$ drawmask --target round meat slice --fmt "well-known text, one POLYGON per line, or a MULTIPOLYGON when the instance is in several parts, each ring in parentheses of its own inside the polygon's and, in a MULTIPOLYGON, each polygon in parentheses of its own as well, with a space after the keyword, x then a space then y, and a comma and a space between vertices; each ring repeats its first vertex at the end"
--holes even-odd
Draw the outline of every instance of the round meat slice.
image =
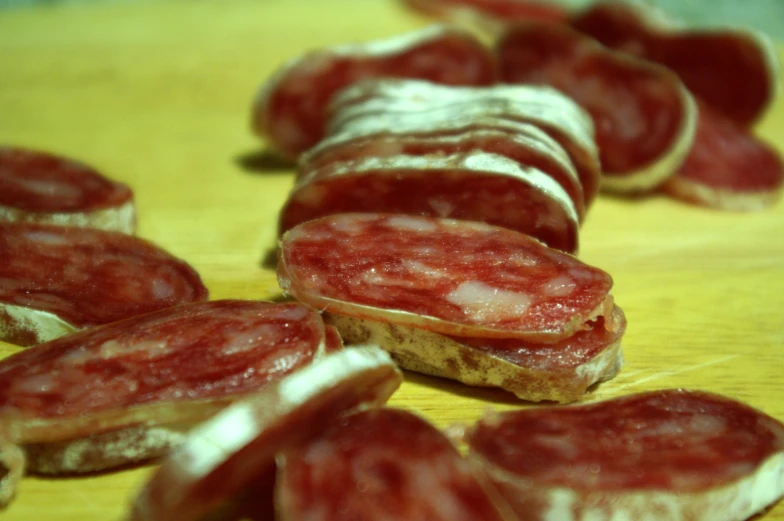
MULTIPOLYGON (((318 436, 326 423, 338 415, 362 407, 383 404, 400 385, 403 377, 386 352, 376 347, 354 348, 339 351, 295 372, 251 398, 234 404, 190 432, 183 445, 166 460, 136 498, 129 519, 133 521, 190 521, 198 519, 241 493, 272 471, 276 455, 318 436)), ((269 491, 256 491, 256 494, 268 495, 269 491)))
POLYGON ((675 72, 695 97, 700 99, 741 126, 750 126, 761 118, 768 108, 773 106, 780 90, 779 65, 775 48, 770 40, 761 33, 746 30, 726 28, 706 29, 687 28, 665 17, 661 12, 641 3, 598 2, 575 16, 571 21, 572 26, 607 46, 665 66, 675 72))
POLYGON ((664 191, 677 198, 700 205, 724 210, 751 211, 767 208, 779 200, 784 184, 784 164, 777 151, 728 118, 713 110, 707 105, 701 104, 699 108, 699 119, 695 143, 675 176, 667 180, 663 187, 664 191))
POLYGON ((349 518, 367 521, 402 520, 411 521, 496 521, 517 519, 508 512, 508 506, 496 498, 492 498, 474 474, 470 464, 438 429, 414 414, 398 409, 376 408, 333 419, 322 426, 321 434, 307 443, 285 453, 282 458, 276 491, 278 509, 276 520, 281 521, 337 521, 349 518))
POLYGON ((93 471, 160 456, 181 440, 183 429, 214 414, 229 403, 256 392, 323 356, 328 348, 323 321, 317 311, 297 303, 279 304, 251 301, 225 300, 182 305, 87 330, 27 349, 0 362, 0 423, 9 427, 10 440, 25 447, 29 471, 49 474, 93 471))
POLYGON ((329 315, 328 320, 337 327, 348 343, 374 342, 391 352, 400 367, 412 371, 455 380, 472 386, 500 388, 515 394, 520 399, 534 402, 543 401, 570 402, 580 399, 593 384, 613 378, 620 370, 623 362, 621 340, 626 328, 626 320, 620 308, 616 307, 611 317, 601 317, 587 325, 588 328, 554 344, 538 344, 515 339, 505 339, 449 336, 411 327, 342 315, 329 315))
POLYGON ((544 343, 555 343, 585 328, 587 322, 612 313, 611 277, 601 270, 586 265, 571 255, 549 248, 531 237, 517 232, 476 222, 386 214, 338 214, 306 222, 292 229, 281 238, 277 276, 283 290, 301 301, 328 312, 414 327, 449 335, 524 339, 544 343))
POLYGON ((82 328, 98 325, 188 302, 207 300, 208 291, 193 268, 150 242, 117 232, 35 223, 0 222, 0 339, 21 345, 31 345, 49 340, 82 328))
POLYGON ((531 520, 568 519, 607 521, 622 519, 669 521, 743 521, 784 496, 784 424, 748 406, 718 395, 687 390, 662 390, 584 405, 553 408, 541 408, 490 414, 473 427, 467 437, 471 456, 485 467, 485 471, 522 518, 531 520))
POLYGON ((452 26, 434 25, 424 29, 383 40, 363 44, 338 46, 309 53, 286 64, 263 85, 253 108, 252 129, 280 153, 293 158, 317 143, 324 135, 326 121, 325 109, 335 91, 362 79, 377 77, 393 77, 416 78, 438 83, 461 85, 488 85, 495 82, 496 77, 494 60, 489 50, 467 31, 452 26))
POLYGON ((312 172, 292 192, 280 213, 280 233, 284 232, 305 221, 332 214, 359 212, 381 212, 420 216, 444 217, 489 223, 531 235, 551 247, 572 253, 578 249, 579 218, 570 197, 554 179, 538 169, 523 165, 505 156, 475 152, 446 155, 434 151, 423 155, 394 155, 386 157, 369 157, 337 163, 312 172))
POLYGON ((132 191, 127 185, 109 180, 92 168, 65 158, 42 152, 13 147, 0 147, 0 220, 41 222, 95 228, 132 234, 136 227, 136 214, 132 191))
POLYGON ((313 170, 330 171, 321 167, 334 162, 393 156, 399 154, 418 156, 432 154, 446 155, 474 151, 496 154, 513 160, 523 167, 530 166, 550 176, 566 191, 581 222, 585 213, 585 202, 582 186, 572 163, 561 146, 540 129, 530 124, 489 118, 458 118, 448 121, 436 121, 426 118, 418 118, 415 113, 410 121, 401 122, 393 127, 371 125, 359 126, 327 137, 301 157, 298 178, 308 177, 313 170))
POLYGON ((629 192, 650 190, 672 176, 683 161, 693 141, 697 115, 696 106, 691 96, 675 74, 664 68, 603 47, 594 40, 562 25, 550 24, 527 24, 509 28, 496 45, 502 82, 552 86, 570 97, 590 113, 593 120, 603 173, 602 187, 614 191, 629 192))

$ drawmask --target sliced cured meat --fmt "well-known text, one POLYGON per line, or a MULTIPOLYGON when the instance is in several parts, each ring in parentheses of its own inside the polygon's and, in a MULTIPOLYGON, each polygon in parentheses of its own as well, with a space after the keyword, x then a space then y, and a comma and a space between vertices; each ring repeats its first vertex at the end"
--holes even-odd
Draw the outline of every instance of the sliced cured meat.
MULTIPOLYGON (((358 407, 384 404, 402 381, 402 375, 387 354, 377 347, 343 349, 293 373, 263 390, 258 395, 234 404, 192 431, 180 448, 167 459, 144 487, 135 501, 129 519, 133 521, 193 521, 235 497, 250 485, 258 485, 260 476, 266 476, 275 464, 275 456, 320 434, 326 421, 358 407)), ((270 491, 256 491, 255 495, 267 495, 270 491)))
POLYGON ((400 367, 420 373, 452 379, 472 386, 500 388, 515 394, 518 398, 529 401, 571 402, 581 398, 592 385, 613 378, 622 366, 621 340, 626 324, 622 311, 618 307, 606 322, 604 316, 590 323, 588 328, 554 344, 539 344, 513 339, 476 338, 448 336, 420 329, 383 322, 338 315, 329 315, 329 321, 336 325, 348 343, 376 343, 390 351, 400 367))
POLYGON ((467 437, 471 455, 484 465, 487 473, 523 519, 540 520, 562 518, 601 521, 628 519, 715 521, 741 521, 762 510, 784 494, 784 424, 741 403, 713 394, 680 390, 662 390, 579 406, 533 409, 491 414, 474 426, 467 437))
POLYGON ((414 327, 449 335, 524 339, 552 344, 583 329, 589 321, 612 313, 611 278, 607 273, 584 264, 572 256, 550 248, 524 234, 476 222, 385 214, 338 214, 310 221, 293 228, 282 237, 279 251, 278 278, 282 289, 301 301, 328 312, 414 327))
POLYGON ((781 157, 773 148, 756 138, 748 131, 702 103, 699 109, 699 119, 695 143, 675 176, 669 179, 662 187, 665 191, 677 198, 704 206, 727 210, 761 210, 779 200, 784 182, 784 167, 781 157))
POLYGON ((496 85, 492 87, 451 87, 413 80, 394 80, 384 79, 364 81, 343 90, 335 96, 329 110, 330 118, 329 123, 330 135, 365 128, 394 128, 400 125, 411 125, 413 120, 444 124, 457 120, 464 121, 473 118, 489 118, 533 124, 545 132, 567 152, 575 167, 582 185, 587 208, 593 200, 598 190, 601 173, 591 117, 578 104, 552 88, 515 85, 496 85))
POLYGON ((504 515, 474 474, 470 465, 444 435, 432 425, 414 414, 398 409, 378 408, 358 412, 341 418, 335 418, 322 427, 322 433, 311 441, 284 454, 277 484, 278 521, 334 521, 350 518, 368 521, 397 519, 411 521, 498 521, 516 519, 509 514, 504 515))
POLYGON ((498 40, 497 51, 501 79, 505 82, 552 86, 571 97, 590 113, 593 120, 603 173, 602 184, 604 188, 623 192, 649 190, 673 175, 691 147, 697 116, 696 106, 691 96, 675 74, 664 68, 603 47, 594 40, 562 25, 548 24, 526 24, 511 28, 498 40))
POLYGON ((0 220, 42 222, 96 228, 129 233, 134 233, 136 226, 136 214, 132 191, 128 186, 108 179, 90 167, 59 156, 20 148, 0 146, 0 220))
POLYGON ((187 304, 85 330, 23 351, 0 362, 0 422, 8 426, 11 441, 26 447, 29 471, 44 473, 83 472, 107 468, 162 455, 181 440, 183 429, 208 417, 231 402, 254 393, 324 355, 326 344, 324 325, 318 312, 298 303, 280 304, 250 301, 224 300, 187 304))
POLYGON ((10 442, 4 426, 0 424, 0 509, 9 503, 15 495, 18 483, 22 477, 25 465, 24 454, 20 448, 10 442))
POLYGON ((253 130, 282 154, 294 158, 315 144, 325 135, 325 109, 331 97, 336 91, 361 79, 377 77, 393 77, 416 78, 437 83, 460 85, 488 85, 495 82, 496 77, 494 60, 490 51, 468 32, 456 27, 436 25, 418 31, 383 40, 363 44, 340 46, 313 52, 289 62, 263 85, 253 108, 252 122, 253 130))
POLYGON ((596 39, 606 46, 664 65, 675 72, 694 95, 742 126, 749 126, 759 119, 768 107, 772 106, 780 88, 778 79, 779 65, 774 47, 768 38, 759 33, 736 29, 690 29, 665 18, 657 11, 640 3, 601 2, 591 6, 571 20, 572 26, 596 39))
POLYGON ((188 302, 206 300, 209 293, 193 268, 148 241, 117 232, 37 223, 0 222, 0 339, 22 345, 30 345, 46 341, 81 328, 102 324, 188 302))
POLYGON ((473 151, 480 151, 503 156, 515 161, 522 167, 530 166, 550 176, 565 190, 572 202, 579 218, 583 218, 585 211, 585 202, 582 186, 573 165, 561 146, 540 129, 529 124, 492 118, 466 118, 447 121, 435 121, 413 117, 410 122, 402 122, 391 128, 383 126, 362 126, 327 137, 303 155, 300 161, 299 178, 307 177, 312 182, 311 172, 333 162, 393 156, 397 154, 414 155, 438 154, 445 155, 473 151))
POLYGON ((551 247, 570 252, 577 251, 579 219, 569 195, 550 176, 535 168, 521 165, 505 156, 475 152, 446 155, 434 152, 421 155, 397 155, 339 162, 313 172, 293 190, 281 212, 280 231, 284 232, 300 223, 326 215, 355 212, 382 212, 419 216, 445 217, 490 223, 534 236, 551 247))
POLYGON ((403 2, 413 8, 428 14, 458 21, 478 18, 499 25, 504 25, 533 20, 548 21, 568 21, 568 9, 549 0, 403 0, 403 2))

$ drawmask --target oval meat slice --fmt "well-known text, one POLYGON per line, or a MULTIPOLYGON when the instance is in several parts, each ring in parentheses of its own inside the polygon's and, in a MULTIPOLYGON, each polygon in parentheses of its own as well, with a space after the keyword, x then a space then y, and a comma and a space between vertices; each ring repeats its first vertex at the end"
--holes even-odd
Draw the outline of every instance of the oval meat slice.
POLYGON ((329 108, 329 133, 333 134, 363 128, 395 128, 400 125, 411 125, 413 120, 448 124, 453 121, 485 118, 531 124, 537 126, 554 140, 566 151, 574 165, 582 185, 586 209, 597 194, 601 172, 591 116, 569 98, 552 88, 516 85, 496 85, 492 87, 463 87, 436 85, 422 81, 382 79, 364 81, 343 90, 336 94, 329 108))
POLYGON ((522 518, 531 520, 568 519, 607 521, 622 519, 669 521, 688 519, 692 521, 742 521, 763 509, 784 495, 784 424, 741 403, 710 393, 680 390, 662 390, 584 405, 552 408, 541 408, 490 414, 473 427, 467 437, 471 456, 484 465, 485 471, 522 518))
POLYGON ((490 85, 496 80, 495 65, 490 51, 468 32, 453 26, 435 25, 421 30, 391 38, 363 44, 338 46, 313 52, 293 60, 284 66, 263 85, 253 107, 252 124, 254 131, 280 153, 293 158, 317 143, 324 135, 326 121, 325 109, 331 97, 336 91, 361 79, 377 77, 394 77, 417 78, 437 83, 461 85, 490 85))
POLYGON ((28 470, 41 473, 87 472, 160 456, 181 440, 183 429, 210 416, 229 403, 253 393, 322 357, 327 349, 324 325, 317 311, 297 303, 282 304, 234 300, 223 300, 183 305, 85 330, 26 350, 0 361, 0 423, 8 427, 11 441, 24 446, 28 461, 28 470))
POLYGON ((182 303, 206 300, 209 292, 193 268, 148 241, 116 232, 38 223, 0 222, 0 339, 22 345, 30 345, 52 339, 75 330, 115 321, 182 303))
POLYGON ((573 99, 592 115, 603 173, 602 186, 606 189, 625 192, 649 190, 673 175, 684 159, 693 141, 697 115, 694 101, 677 76, 665 68, 605 48, 592 39, 561 25, 549 24, 526 24, 511 28, 504 33, 497 44, 497 54, 502 82, 552 86, 573 99))
POLYGON ((741 126, 749 126, 756 122, 774 102, 780 89, 778 60, 775 48, 768 38, 760 33, 745 30, 724 28, 710 29, 687 28, 664 17, 661 13, 642 3, 600 2, 575 15, 571 22, 572 26, 607 46, 665 66, 675 72, 694 95, 741 126))
POLYGON ((699 119, 695 143, 675 176, 667 180, 663 187, 664 191, 677 198, 700 205, 725 210, 748 211, 765 209, 779 200, 784 184, 784 164, 781 157, 775 149, 758 139, 746 129, 702 103, 699 108, 699 119))
POLYGON ((410 326, 449 335, 512 338, 549 343, 566 338, 583 329, 586 323, 612 312, 611 277, 603 271, 586 265, 570 255, 548 248, 533 238, 513 231, 475 222, 384 214, 338 214, 303 223, 285 234, 280 242, 278 269, 279 282, 284 291, 301 301, 328 312, 410 326))
MULTIPOLYGON (((240 494, 249 486, 256 485, 274 469, 276 455, 318 436, 326 422, 341 414, 357 408, 383 404, 400 385, 403 377, 386 352, 376 347, 346 348, 295 372, 251 398, 234 404, 192 431, 178 450, 166 460, 136 498, 129 519, 133 521, 193 521, 240 494)), ((270 492, 258 490, 254 494, 267 496, 270 492)))
POLYGON ((291 193, 280 214, 280 232, 284 232, 305 221, 333 214, 357 212, 382 212, 418 216, 444 217, 489 223, 531 235, 551 247, 569 252, 577 251, 579 219, 571 200, 561 186, 545 173, 535 168, 521 165, 508 157, 476 151, 449 155, 433 152, 415 156, 402 154, 385 157, 369 157, 337 163, 312 172, 291 193))
POLYGON ((276 493, 278 508, 277 521, 337 521, 349 518, 367 521, 401 520, 412 521, 499 521, 516 519, 509 514, 503 515, 499 506, 508 510, 506 505, 497 505, 474 474, 471 467, 443 433, 417 415, 398 409, 378 408, 358 412, 326 422, 320 435, 305 444, 285 453, 281 460, 276 493))
POLYGON ((136 226, 136 212, 132 192, 128 186, 108 179, 90 167, 65 158, 42 152, 13 147, 0 147, 0 220, 41 222, 95 228, 128 233, 134 233, 136 226))
POLYGON ((618 306, 611 316, 598 318, 570 337, 553 344, 539 344, 517 339, 507 339, 449 336, 411 327, 342 315, 329 314, 328 320, 337 327, 348 343, 376 343, 391 352, 400 367, 416 372, 455 380, 471 386, 496 387, 513 393, 522 400, 568 402, 578 400, 596 383, 611 379, 620 371, 623 361, 621 341, 626 328, 626 319, 618 306))

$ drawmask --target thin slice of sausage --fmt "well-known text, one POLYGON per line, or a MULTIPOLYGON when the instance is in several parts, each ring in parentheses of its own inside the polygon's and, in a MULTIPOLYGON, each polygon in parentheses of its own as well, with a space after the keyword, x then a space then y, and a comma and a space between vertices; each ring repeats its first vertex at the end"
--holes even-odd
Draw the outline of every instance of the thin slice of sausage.
POLYGON ((664 191, 677 198, 700 205, 724 210, 749 211, 764 209, 779 201, 784 183, 784 162, 777 151, 725 116, 715 111, 705 104, 699 106, 699 119, 695 143, 675 176, 667 180, 663 186, 664 191))
POLYGON ((66 158, 43 152, 16 147, 0 147, 0 220, 41 222, 104 229, 132 234, 136 227, 136 213, 132 190, 126 185, 108 179, 92 168, 66 158))
POLYGON ((326 121, 325 108, 336 91, 361 79, 384 77, 416 78, 438 83, 460 85, 489 85, 496 81, 495 65, 490 51, 470 33, 455 26, 436 25, 388 39, 363 44, 338 46, 309 53, 286 64, 262 86, 252 110, 252 124, 254 131, 280 153, 293 158, 317 143, 324 135, 326 121))
POLYGON ((162 455, 181 440, 184 429, 206 418, 229 403, 252 394, 323 356, 328 348, 323 321, 317 311, 297 303, 279 304, 232 299, 182 305, 82 331, 23 351, 0 361, 0 423, 7 426, 11 442, 25 446, 29 471, 43 473, 83 472, 105 469, 162 455))
POLYGON ((380 212, 419 216, 444 217, 489 223, 531 235, 553 248, 574 253, 578 246, 579 217, 569 196, 554 179, 538 169, 520 164, 506 156, 475 151, 466 153, 447 154, 434 151, 418 155, 393 155, 385 157, 370 157, 336 163, 315 171, 301 181, 289 196, 280 214, 280 229, 282 233, 303 222, 328 215, 355 212, 380 212))
POLYGON ((774 46, 765 35, 753 31, 727 28, 705 29, 689 28, 664 17, 661 13, 642 3, 600 2, 573 16, 571 24, 574 28, 595 38, 606 46, 664 65, 675 72, 694 95, 742 126, 749 126, 759 120, 769 107, 773 106, 780 90, 778 58, 774 46))
POLYGON ((106 323, 188 302, 207 300, 208 291, 193 268, 150 242, 118 232, 36 223, 0 222, 0 339, 22 345, 30 345, 49 340, 78 329, 106 323))
POLYGON ((602 317, 588 324, 588 328, 554 344, 538 344, 515 339, 503 339, 449 336, 411 327, 342 315, 328 314, 328 321, 337 326, 348 343, 376 343, 391 353, 400 367, 415 372, 452 379, 472 386, 500 388, 515 394, 520 399, 534 402, 543 401, 572 402, 581 399, 593 384, 611 379, 619 372, 623 363, 621 340, 626 330, 626 320, 620 308, 616 307, 611 317, 602 317))
POLYGON ((667 69, 623 53, 610 50, 588 37, 563 25, 532 23, 509 28, 501 37, 497 45, 497 54, 502 82, 552 86, 569 96, 590 113, 593 119, 603 172, 602 185, 605 189, 626 192, 650 190, 675 174, 692 145, 697 118, 697 110, 692 97, 676 75, 667 69))
POLYGON ((565 519, 603 521, 622 519, 669 521, 688 519, 694 521, 743 521, 784 496, 784 425, 775 419, 729 398, 699 391, 661 390, 578 406, 532 409, 489 414, 472 428, 467 437, 471 456, 479 462, 522 518, 534 520, 565 519))
POLYGON ((279 282, 284 291, 301 301, 329 312, 420 328, 448 335, 525 339, 533 342, 555 343, 583 329, 588 321, 612 314, 611 277, 600 269, 588 266, 572 256, 550 248, 524 234, 476 222, 386 214, 337 214, 304 223, 285 233, 280 242, 278 269, 279 282))
MULTIPOLYGON (((130 521, 193 521, 242 493, 247 487, 258 483, 260 477, 270 472, 277 454, 304 443, 320 434, 326 421, 357 408, 384 404, 402 381, 402 375, 386 352, 376 347, 361 347, 341 350, 295 372, 264 390, 256 396, 234 404, 192 431, 180 448, 167 459, 141 491, 134 503, 129 517, 130 521)), ((269 491, 256 491, 267 496, 269 491)))
POLYGON ((491 496, 474 474, 472 468, 444 434, 420 417, 400 409, 376 408, 333 419, 322 426, 322 433, 311 441, 283 454, 276 492, 278 506, 277 521, 335 521, 349 519, 368 521, 400 520, 413 521, 491 521, 514 520, 506 505, 499 505, 500 500, 491 496))

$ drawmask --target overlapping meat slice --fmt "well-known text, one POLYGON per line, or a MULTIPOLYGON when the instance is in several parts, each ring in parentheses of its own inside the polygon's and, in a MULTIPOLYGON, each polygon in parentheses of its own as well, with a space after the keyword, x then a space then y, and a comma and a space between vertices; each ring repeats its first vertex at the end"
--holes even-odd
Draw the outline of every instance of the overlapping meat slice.
POLYGON ((488 85, 494 83, 496 78, 495 65, 490 51, 468 32, 448 25, 434 25, 421 30, 388 39, 363 44, 338 46, 309 53, 288 63, 263 85, 252 110, 252 124, 254 131, 282 154, 294 158, 315 144, 325 135, 325 109, 332 95, 340 89, 362 79, 382 77, 416 78, 438 83, 460 85, 488 85))
POLYGON ((577 406, 540 408, 489 414, 472 428, 467 437, 471 456, 484 465, 485 471, 522 518, 531 520, 568 519, 590 519, 596 521, 627 519, 643 520, 742 521, 761 511, 784 495, 784 426, 776 420, 741 403, 713 394, 680 390, 662 390, 577 406))
POLYGON ((160 456, 181 441, 183 429, 210 416, 228 404, 256 392, 323 356, 328 347, 340 350, 333 337, 328 344, 323 322, 317 311, 297 303, 281 304, 249 301, 225 300, 182 305, 83 331, 17 353, 0 362, 0 424, 6 428, 8 440, 25 448, 28 470, 41 473, 88 472, 160 456))
POLYGON ((0 339, 22 345, 29 345, 46 341, 82 328, 98 325, 188 302, 207 300, 208 291, 193 268, 150 242, 118 232, 36 223, 0 222, 0 339))
POLYGON ((0 147, 0 220, 43 222, 103 229, 133 234, 136 226, 136 214, 132 191, 127 185, 110 180, 88 166, 52 154, 15 147, 0 147))
MULTIPOLYGON (((251 398, 234 404, 190 432, 180 448, 166 460, 136 498, 129 519, 133 521, 193 521, 246 491, 248 487, 269 487, 272 481, 268 478, 274 470, 276 455, 304 443, 318 436, 327 422, 334 421, 338 415, 361 408, 385 403, 402 381, 402 375, 387 354, 376 347, 345 348, 295 372, 251 398)), ((253 495, 263 498, 271 496, 270 491, 265 488, 249 491, 253 495)), ((260 509, 268 511, 263 505, 256 505, 260 509)))
POLYGON ((667 19, 660 12, 640 3, 599 2, 573 17, 570 23, 573 27, 607 46, 665 66, 675 72, 694 95, 741 126, 749 126, 756 122, 774 102, 780 89, 778 77, 780 67, 773 44, 763 34, 739 29, 692 29, 667 19))
POLYGON ((347 518, 377 521, 396 519, 411 521, 490 521, 513 520, 507 506, 491 496, 474 474, 470 465, 442 433, 426 421, 407 411, 388 408, 378 408, 358 412, 341 418, 335 418, 323 425, 321 434, 306 444, 284 454, 282 458, 276 493, 279 508, 276 520, 281 521, 297 521, 307 519, 311 521, 343 520, 347 518))
POLYGON ((412 126, 420 122, 427 122, 431 125, 448 125, 455 121, 468 126, 471 120, 482 121, 498 120, 525 123, 537 126, 561 146, 571 159, 582 185, 586 209, 591 204, 598 190, 601 173, 591 117, 572 100, 551 88, 516 85, 496 85, 490 88, 443 86, 421 81, 385 79, 364 81, 342 90, 334 97, 329 108, 329 135, 347 132, 387 129, 412 126))
POLYGON ((673 175, 684 159, 692 144, 697 116, 696 106, 691 96, 675 74, 664 68, 602 46, 592 39, 565 26, 553 24, 527 24, 512 27, 504 33, 497 44, 497 54, 502 82, 552 86, 572 98, 592 115, 603 173, 602 186, 607 189, 624 192, 649 190, 673 175))

